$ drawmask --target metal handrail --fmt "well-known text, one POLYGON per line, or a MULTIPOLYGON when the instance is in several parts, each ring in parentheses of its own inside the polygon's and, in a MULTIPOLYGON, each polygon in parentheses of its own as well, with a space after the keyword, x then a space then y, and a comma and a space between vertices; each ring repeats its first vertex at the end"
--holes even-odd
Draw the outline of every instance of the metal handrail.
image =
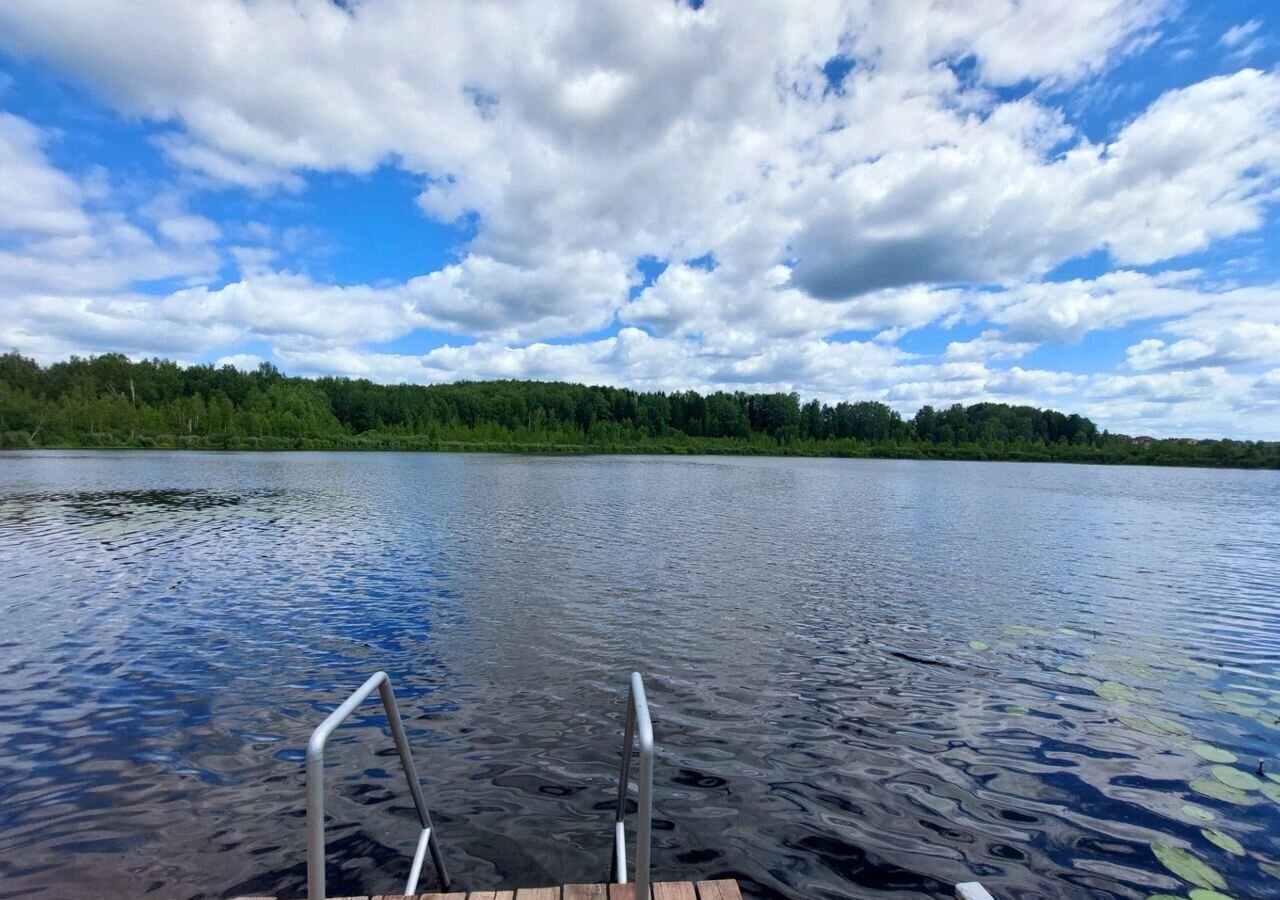
POLYGON ((314 730, 308 743, 306 765, 307 799, 307 852, 308 900, 325 900, 325 876, 326 850, 324 812, 324 747, 329 736, 377 688, 379 692, 422 827, 404 894, 414 894, 428 848, 444 890, 448 890, 450 884, 403 727, 389 677, 384 671, 375 673, 314 730))
POLYGON ((631 679, 618 789, 618 800, 614 828, 614 850, 611 881, 620 884, 627 883, 624 818, 628 793, 633 743, 638 733, 640 762, 638 786, 638 815, 635 860, 635 899, 645 900, 649 897, 650 877, 650 841, 652 814, 652 783, 654 752, 653 731, 643 682, 639 672, 632 672, 631 679))

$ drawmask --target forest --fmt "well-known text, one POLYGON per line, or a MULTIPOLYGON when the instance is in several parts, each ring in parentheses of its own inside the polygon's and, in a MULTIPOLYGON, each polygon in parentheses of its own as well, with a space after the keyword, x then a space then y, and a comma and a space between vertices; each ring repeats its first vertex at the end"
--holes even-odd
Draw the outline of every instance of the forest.
POLYGON ((494 381, 425 385, 386 385, 358 379, 289 377, 266 362, 250 373, 228 366, 184 365, 161 359, 132 361, 121 353, 71 359, 46 366, 13 352, 0 356, 0 448, 142 448, 246 450, 461 450, 518 452, 685 453, 1033 461, 1280 468, 1280 443, 1229 440, 1139 439, 1102 430, 1087 417, 1039 408, 991 403, 922 408, 910 419, 878 401, 802 402, 797 393, 639 392, 625 388, 531 381, 494 381))

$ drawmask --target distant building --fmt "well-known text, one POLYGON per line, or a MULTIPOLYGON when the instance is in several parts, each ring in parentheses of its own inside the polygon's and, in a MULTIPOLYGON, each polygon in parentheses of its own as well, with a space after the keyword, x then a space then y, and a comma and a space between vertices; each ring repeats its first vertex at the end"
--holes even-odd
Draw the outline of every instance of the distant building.
POLYGON ((1180 438, 1175 440, 1177 443, 1185 445, 1198 445, 1200 440, 1193 438, 1180 438))
POLYGON ((1154 439, 1150 436, 1142 435, 1131 438, 1131 442, 1137 444, 1147 444, 1152 443, 1154 439))

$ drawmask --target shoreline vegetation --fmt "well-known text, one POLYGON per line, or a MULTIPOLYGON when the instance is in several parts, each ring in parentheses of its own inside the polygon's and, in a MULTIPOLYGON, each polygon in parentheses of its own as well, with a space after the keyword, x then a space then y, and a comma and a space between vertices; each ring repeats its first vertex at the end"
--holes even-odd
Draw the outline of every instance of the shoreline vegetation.
POLYGON ((379 385, 366 380, 289 377, 265 362, 252 372, 206 365, 186 367, 161 359, 131 361, 120 353, 68 360, 45 367, 14 352, 0 356, 0 449, 392 450, 569 453, 702 454, 1058 462, 1256 468, 1280 468, 1280 442, 1137 438, 1101 430, 1086 417, 1026 406, 985 403, 941 409, 925 406, 909 419, 880 402, 802 403, 796 393, 653 392, 552 382, 498 381, 427 385, 379 385))

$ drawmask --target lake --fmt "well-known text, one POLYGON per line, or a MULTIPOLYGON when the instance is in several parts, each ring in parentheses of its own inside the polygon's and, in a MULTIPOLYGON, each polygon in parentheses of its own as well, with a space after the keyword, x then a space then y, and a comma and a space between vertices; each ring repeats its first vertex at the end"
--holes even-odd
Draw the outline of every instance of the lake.
MULTIPOLYGON (((302 453, 66 452, 0 454, 0 898, 276 895, 305 894, 303 750, 310 730, 372 671, 392 676, 451 875, 464 889, 606 880, 627 673, 644 673, 656 729, 654 877, 734 877, 756 898, 930 897, 948 895, 952 881, 980 879, 997 898, 1185 895, 1193 886, 1170 871, 1194 856, 1237 898, 1280 895, 1280 641, 1280 472, 856 460, 302 453)), ((378 705, 370 702, 329 743, 330 893, 401 891, 418 826, 378 705)))

